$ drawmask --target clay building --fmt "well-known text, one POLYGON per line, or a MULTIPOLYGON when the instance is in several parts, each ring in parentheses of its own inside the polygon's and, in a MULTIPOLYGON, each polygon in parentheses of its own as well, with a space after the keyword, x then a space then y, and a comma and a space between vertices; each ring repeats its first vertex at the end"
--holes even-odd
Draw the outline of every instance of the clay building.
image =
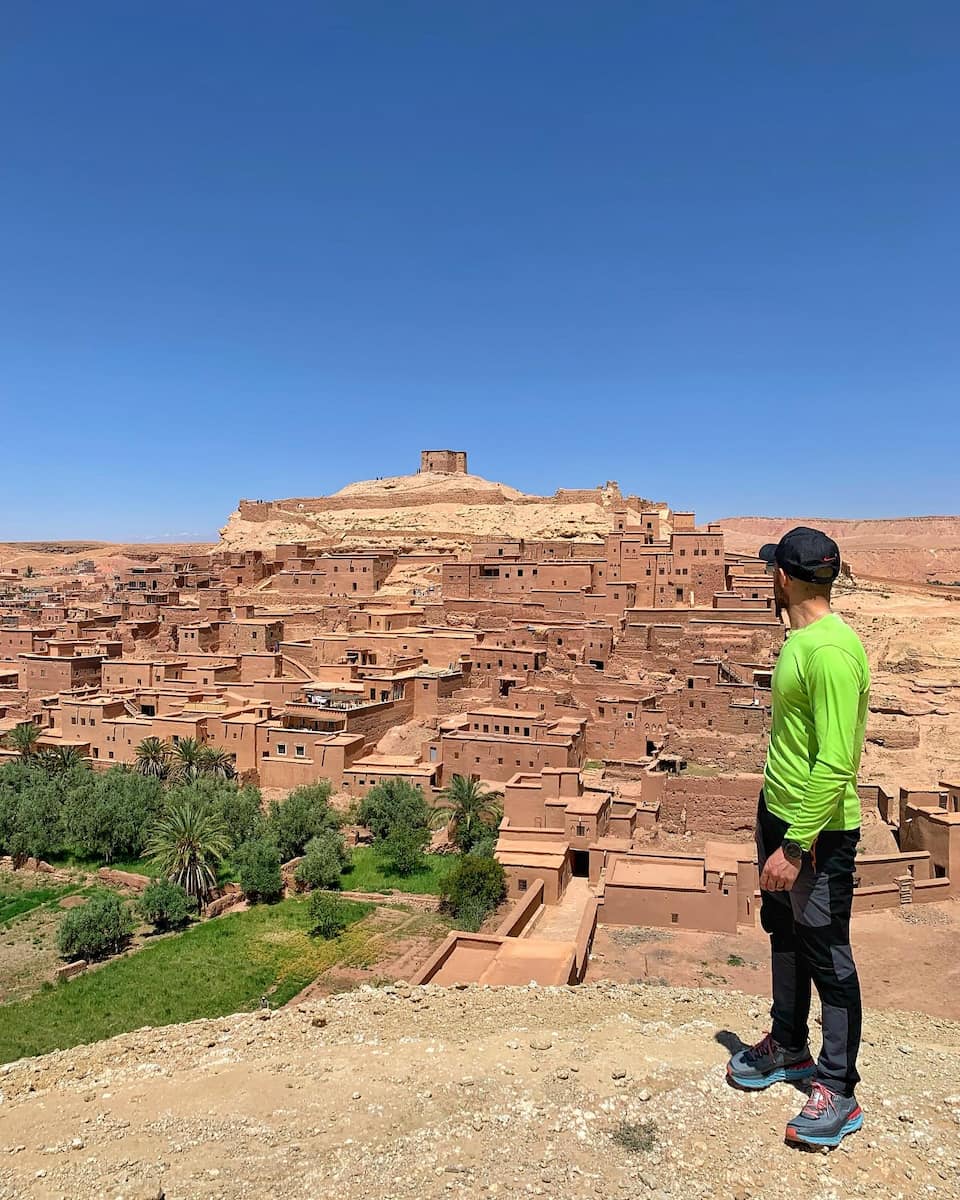
POLYGON ((456 450, 421 450, 419 471, 423 473, 460 474, 467 474, 467 452, 456 450))

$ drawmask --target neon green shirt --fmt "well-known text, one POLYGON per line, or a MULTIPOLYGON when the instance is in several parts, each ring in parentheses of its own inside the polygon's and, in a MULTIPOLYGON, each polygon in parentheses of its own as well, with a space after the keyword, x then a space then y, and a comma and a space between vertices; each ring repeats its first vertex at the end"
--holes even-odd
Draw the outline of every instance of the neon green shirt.
POLYGON ((772 677, 772 723, 764 776, 764 797, 769 810, 790 824, 785 836, 808 850, 822 830, 851 830, 860 827, 860 806, 856 785, 868 709, 870 674, 864 649, 856 633, 833 612, 788 635, 772 677))

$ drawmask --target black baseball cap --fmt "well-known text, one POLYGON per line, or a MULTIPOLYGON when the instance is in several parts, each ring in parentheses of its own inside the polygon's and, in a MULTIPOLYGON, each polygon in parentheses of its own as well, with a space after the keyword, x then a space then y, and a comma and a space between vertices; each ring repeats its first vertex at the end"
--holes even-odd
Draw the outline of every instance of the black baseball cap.
POLYGON ((759 557, 767 563, 776 563, 787 575, 807 582, 824 584, 833 582, 840 573, 841 561, 839 549, 835 541, 821 531, 800 525, 786 533, 778 543, 765 544, 759 551, 759 557))

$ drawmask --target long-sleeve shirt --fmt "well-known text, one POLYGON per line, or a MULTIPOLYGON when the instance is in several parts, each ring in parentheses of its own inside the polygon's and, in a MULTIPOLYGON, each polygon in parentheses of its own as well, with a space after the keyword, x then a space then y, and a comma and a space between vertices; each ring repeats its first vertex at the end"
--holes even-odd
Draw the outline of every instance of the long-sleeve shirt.
POLYGON ((833 612, 789 634, 772 677, 772 724, 764 777, 764 796, 769 809, 790 825, 784 837, 808 850, 822 830, 852 830, 860 826, 860 805, 856 784, 868 710, 870 675, 864 648, 854 631, 833 612))

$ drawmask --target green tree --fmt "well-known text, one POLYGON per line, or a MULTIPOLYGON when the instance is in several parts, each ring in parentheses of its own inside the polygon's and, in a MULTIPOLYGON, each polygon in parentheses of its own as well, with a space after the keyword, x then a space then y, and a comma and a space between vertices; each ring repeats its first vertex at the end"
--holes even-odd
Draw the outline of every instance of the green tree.
POLYGON ((68 777, 64 795, 63 822, 65 847, 79 857, 96 859, 108 864, 118 859, 137 859, 143 853, 148 832, 162 811, 164 795, 162 783, 155 777, 142 776, 120 765, 114 765, 101 775, 90 771, 68 777))
POLYGON ((147 886, 139 900, 138 909, 143 919, 160 931, 178 928, 186 924, 197 910, 197 903, 181 886, 163 878, 154 880, 147 886))
POLYGON ((310 839, 306 846, 302 862, 296 867, 295 876, 296 882, 303 887, 312 889, 323 888, 339 888, 341 884, 341 874, 348 864, 349 858, 342 834, 336 830, 327 830, 310 839))
POLYGON ((434 827, 448 826, 453 840, 463 853, 469 853, 476 843, 498 827, 503 815, 501 792, 487 789, 477 779, 455 774, 449 784, 441 793, 441 798, 433 811, 432 822, 434 827))
POLYGON ((32 721, 25 721, 19 723, 7 733, 5 740, 8 747, 16 751, 22 759, 32 759, 38 754, 39 746, 39 739, 42 734, 41 728, 32 721))
POLYGON ((284 885, 280 868, 280 855, 276 845, 265 837, 254 841, 247 842, 238 849, 236 856, 240 885, 245 897, 252 903, 261 902, 273 902, 281 897, 284 885))
POLYGON ((89 769, 87 760, 75 746, 61 745, 40 750, 39 762, 47 773, 52 776, 63 776, 71 774, 78 770, 89 769))
POLYGON ((178 884, 201 905, 210 897, 216 885, 216 869, 231 848, 227 830, 221 818, 209 804, 188 800, 166 808, 156 820, 146 846, 146 854, 155 862, 166 877, 178 884))
POLYGON ((0 845, 3 851, 11 856, 18 868, 30 857, 44 859, 61 852, 63 845, 63 789, 60 782, 47 774, 33 758, 10 765, 4 769, 4 786, 0 792, 0 845))
POLYGON ((270 804, 267 825, 268 834, 275 841, 281 856, 281 861, 285 862, 303 853, 310 839, 330 829, 340 828, 340 816, 330 807, 329 800, 332 788, 329 782, 324 780, 315 784, 302 786, 294 790, 283 801, 274 801, 270 804))
POLYGON ((382 860, 398 875, 407 876, 423 868, 425 864, 424 851, 430 840, 430 830, 420 826, 397 822, 393 826, 389 834, 379 845, 379 853, 382 860))
POLYGON ((226 786, 220 785, 210 791, 211 801, 227 827, 233 849, 236 849, 245 842, 257 839, 262 836, 265 828, 265 819, 262 808, 262 797, 258 788, 248 785, 238 788, 234 782, 226 786))
POLYGON ((165 780, 170 774, 172 753, 171 748, 167 742, 155 736, 151 736, 142 740, 135 748, 135 771, 141 775, 165 780))
POLYGON ((314 891, 308 899, 308 914, 311 922, 310 933, 327 940, 337 937, 346 927, 348 922, 347 911, 344 901, 332 893, 323 891, 314 891))
POLYGON ((226 750, 219 747, 206 747, 201 751, 200 762, 200 770, 202 775, 221 780, 231 780, 236 777, 235 757, 226 750))
POLYGON ((429 828, 432 812, 421 789, 411 784, 406 780, 397 778, 385 781, 372 787, 362 799, 357 814, 357 821, 369 829, 377 842, 389 837, 394 825, 399 824, 414 828, 418 827, 429 828))
POLYGON ((133 928, 133 923, 128 907, 115 892, 101 889, 94 892, 82 906, 69 910, 65 915, 58 931, 58 946, 61 956, 71 959, 84 958, 92 961, 120 951, 133 928))
POLYGON ((496 908, 506 894, 506 880, 503 867, 495 858, 464 854, 458 860, 442 882, 441 891, 441 907, 455 918, 465 929, 473 931, 479 928, 484 918, 496 908))
POLYGON ((174 744, 171 754, 170 777, 178 782, 187 782, 198 779, 204 774, 204 762, 206 750, 199 741, 193 738, 182 738, 174 744))

